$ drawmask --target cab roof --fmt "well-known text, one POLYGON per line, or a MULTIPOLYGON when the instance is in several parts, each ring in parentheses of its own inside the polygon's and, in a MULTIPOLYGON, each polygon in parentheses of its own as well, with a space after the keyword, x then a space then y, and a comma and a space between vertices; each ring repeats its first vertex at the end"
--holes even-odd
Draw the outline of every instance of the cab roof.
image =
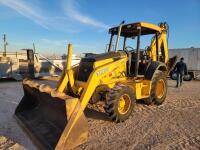
MULTIPOLYGON (((121 36, 128 37, 132 37, 137 36, 138 33, 137 28, 140 27, 141 27, 141 35, 154 34, 158 32, 161 32, 161 28, 158 26, 150 23, 142 22, 135 22, 137 23, 132 23, 123 25, 121 31, 121 36)), ((115 27, 109 29, 109 33, 116 35, 118 34, 118 30, 119 26, 115 27)))

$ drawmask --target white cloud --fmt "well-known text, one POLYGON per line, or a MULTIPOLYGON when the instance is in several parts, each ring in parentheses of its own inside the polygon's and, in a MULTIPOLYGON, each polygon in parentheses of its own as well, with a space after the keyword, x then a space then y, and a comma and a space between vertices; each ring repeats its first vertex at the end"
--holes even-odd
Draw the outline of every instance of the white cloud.
POLYGON ((73 19, 80 22, 81 23, 94 26, 97 27, 107 29, 109 28, 109 26, 105 24, 104 23, 94 19, 89 16, 88 16, 84 14, 78 10, 78 3, 74 0, 68 0, 64 3, 63 7, 66 14, 66 15, 72 19, 73 19))
POLYGON ((24 0, 0 0, 0 4, 1 4, 12 9, 21 15, 29 19, 39 25, 46 29, 51 30, 55 30, 65 32, 75 33, 80 31, 81 30, 75 27, 75 26, 71 24, 69 19, 65 16, 50 16, 44 15, 44 10, 38 6, 37 6, 32 3, 28 2, 24 0))
MULTIPOLYGON (((0 0, 0 4, 1 4, 14 10, 18 13, 36 23, 46 29, 50 29, 63 31, 68 32, 80 32, 80 27, 73 21, 77 21, 80 23, 84 24, 89 25, 103 29, 105 29, 109 28, 109 26, 84 14, 78 10, 78 3, 74 0, 66 0, 63 6, 63 7, 65 14, 62 15, 64 16, 48 16, 44 15, 44 9, 40 8, 38 5, 34 5, 33 3, 28 2, 24 0, 0 0)), ((62 3, 60 3, 62 8, 62 3)), ((46 11, 50 11, 48 10, 46 10, 46 11)))
POLYGON ((47 29, 48 29, 48 26, 44 23, 46 22, 46 18, 38 12, 38 8, 37 8, 31 4, 28 3, 22 0, 0 0, 0 4, 2 4, 16 11, 23 16, 30 19, 31 20, 43 27, 47 29))

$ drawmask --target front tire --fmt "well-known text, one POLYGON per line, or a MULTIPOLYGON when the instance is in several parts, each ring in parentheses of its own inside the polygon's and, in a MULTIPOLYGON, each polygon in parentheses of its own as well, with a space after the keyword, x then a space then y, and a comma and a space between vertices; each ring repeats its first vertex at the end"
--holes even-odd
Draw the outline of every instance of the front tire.
POLYGON ((153 77, 152 81, 151 90, 150 96, 146 101, 145 99, 146 104, 150 104, 154 103, 158 105, 161 105, 164 101, 166 99, 167 89, 167 82, 166 75, 165 73, 161 71, 157 71, 153 77))
POLYGON ((118 85, 111 89, 107 95, 106 101, 106 105, 105 110, 111 120, 117 122, 122 122, 126 120, 131 114, 136 103, 135 96, 134 92, 132 91, 134 90, 129 87, 124 85, 118 85))

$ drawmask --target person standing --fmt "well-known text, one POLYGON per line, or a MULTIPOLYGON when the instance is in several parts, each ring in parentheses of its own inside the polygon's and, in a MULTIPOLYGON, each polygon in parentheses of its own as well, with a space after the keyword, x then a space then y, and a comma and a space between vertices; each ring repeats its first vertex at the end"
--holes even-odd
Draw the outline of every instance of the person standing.
POLYGON ((187 74, 187 66, 185 62, 184 63, 184 58, 182 57, 178 63, 176 63, 174 70, 176 71, 177 75, 177 83, 176 87, 179 88, 177 87, 182 86, 183 76, 186 72, 187 74))

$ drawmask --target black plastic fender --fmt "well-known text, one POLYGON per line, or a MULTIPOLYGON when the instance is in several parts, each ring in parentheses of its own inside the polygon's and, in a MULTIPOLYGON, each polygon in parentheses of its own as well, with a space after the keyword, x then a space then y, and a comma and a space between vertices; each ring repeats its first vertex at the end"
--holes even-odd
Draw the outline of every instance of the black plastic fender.
POLYGON ((151 80, 154 75, 154 73, 158 70, 162 71, 167 73, 167 68, 166 64, 165 64, 161 62, 156 61, 152 61, 151 64, 150 62, 145 72, 145 79, 151 80))

